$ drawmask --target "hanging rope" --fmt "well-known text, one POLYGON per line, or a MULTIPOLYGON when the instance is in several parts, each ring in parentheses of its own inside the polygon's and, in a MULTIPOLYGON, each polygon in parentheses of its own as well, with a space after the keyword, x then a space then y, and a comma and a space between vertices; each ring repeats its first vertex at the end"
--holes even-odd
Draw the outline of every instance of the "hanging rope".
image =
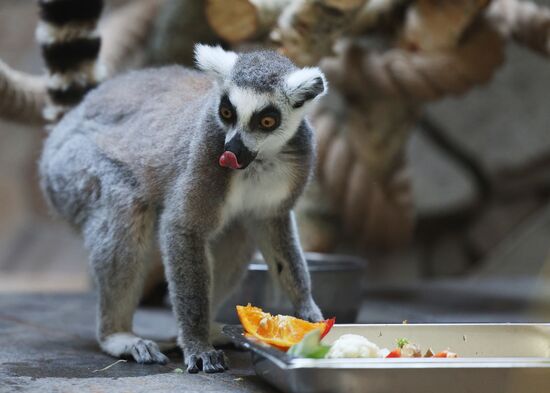
POLYGON ((487 23, 482 22, 478 24, 468 33, 457 47, 449 50, 432 52, 415 52, 397 48, 382 52, 373 52, 353 41, 345 41, 338 49, 338 56, 325 59, 321 64, 331 83, 345 92, 364 95, 364 94, 397 97, 410 100, 430 101, 439 99, 447 95, 461 94, 478 85, 488 82, 496 70, 504 61, 504 42, 498 32, 487 23))
POLYGON ((550 9, 536 4, 530 1, 512 0, 493 0, 489 12, 489 16, 494 23, 501 31, 504 36, 510 36, 522 44, 544 55, 550 55, 550 9))

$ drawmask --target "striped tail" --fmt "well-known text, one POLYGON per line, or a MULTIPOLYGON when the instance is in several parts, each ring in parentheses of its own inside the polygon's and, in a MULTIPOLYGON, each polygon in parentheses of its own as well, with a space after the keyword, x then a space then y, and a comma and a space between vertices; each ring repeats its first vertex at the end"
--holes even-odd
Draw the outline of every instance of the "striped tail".
POLYGON ((97 25, 103 6, 103 0, 39 0, 40 12, 40 21, 37 27, 36 34, 49 75, 47 89, 50 101, 44 110, 44 116, 46 120, 54 122, 59 120, 70 109, 79 103, 88 91, 96 86, 102 78, 102 71, 98 59, 101 43, 101 39, 97 29, 97 25))

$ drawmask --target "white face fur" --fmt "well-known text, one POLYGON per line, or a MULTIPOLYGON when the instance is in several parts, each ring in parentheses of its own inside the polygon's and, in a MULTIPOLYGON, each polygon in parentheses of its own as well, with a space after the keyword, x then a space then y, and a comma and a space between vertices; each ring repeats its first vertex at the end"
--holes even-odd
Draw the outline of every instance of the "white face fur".
POLYGON ((324 94, 326 83, 324 76, 318 68, 306 68, 293 70, 284 76, 284 85, 270 92, 260 92, 255 89, 236 85, 230 77, 233 68, 239 56, 233 52, 225 51, 219 47, 212 47, 204 45, 196 45, 195 50, 196 61, 199 68, 215 76, 218 82, 220 93, 218 113, 217 117, 220 125, 226 132, 225 143, 229 143, 238 133, 246 148, 259 157, 268 157, 279 152, 288 141, 293 137, 313 99, 324 94), (322 91, 318 92, 320 80, 322 91), (316 92, 312 94, 314 87, 316 92))

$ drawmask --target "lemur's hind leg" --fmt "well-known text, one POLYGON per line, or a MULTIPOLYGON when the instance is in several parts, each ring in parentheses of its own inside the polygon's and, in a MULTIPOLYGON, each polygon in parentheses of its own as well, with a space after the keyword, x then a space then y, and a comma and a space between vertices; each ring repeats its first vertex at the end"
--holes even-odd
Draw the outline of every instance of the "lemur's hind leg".
POLYGON ((110 201, 98 211, 94 211, 84 227, 84 237, 90 253, 90 260, 96 280, 99 300, 97 339, 104 352, 116 357, 133 357, 137 363, 165 363, 169 360, 160 350, 155 342, 138 337, 132 331, 133 316, 141 296, 145 277, 149 269, 150 251, 153 238, 153 220, 150 207, 144 202, 136 200, 128 200, 118 203, 122 193, 115 198, 117 202, 110 201))
MULTIPOLYGON (((220 308, 228 297, 232 294, 244 277, 246 273, 248 265, 252 258, 255 250, 255 245, 245 226, 240 222, 233 222, 211 243, 209 248, 213 266, 213 293, 211 299, 212 318, 214 319, 220 308)), ((222 333, 222 324, 212 321, 210 325, 210 338, 213 345, 227 345, 232 341, 222 333)))

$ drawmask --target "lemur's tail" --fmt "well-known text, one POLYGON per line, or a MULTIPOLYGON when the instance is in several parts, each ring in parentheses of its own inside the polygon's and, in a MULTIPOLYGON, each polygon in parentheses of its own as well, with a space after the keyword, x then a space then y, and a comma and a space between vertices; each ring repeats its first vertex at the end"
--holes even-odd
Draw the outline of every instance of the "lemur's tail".
POLYGON ((101 79, 102 72, 98 59, 101 43, 101 39, 97 29, 97 25, 103 6, 103 0, 39 0, 40 12, 41 19, 37 27, 36 34, 49 75, 47 83, 47 89, 50 101, 44 111, 45 118, 50 121, 58 121, 66 111, 79 103, 88 91, 97 85, 101 79))

